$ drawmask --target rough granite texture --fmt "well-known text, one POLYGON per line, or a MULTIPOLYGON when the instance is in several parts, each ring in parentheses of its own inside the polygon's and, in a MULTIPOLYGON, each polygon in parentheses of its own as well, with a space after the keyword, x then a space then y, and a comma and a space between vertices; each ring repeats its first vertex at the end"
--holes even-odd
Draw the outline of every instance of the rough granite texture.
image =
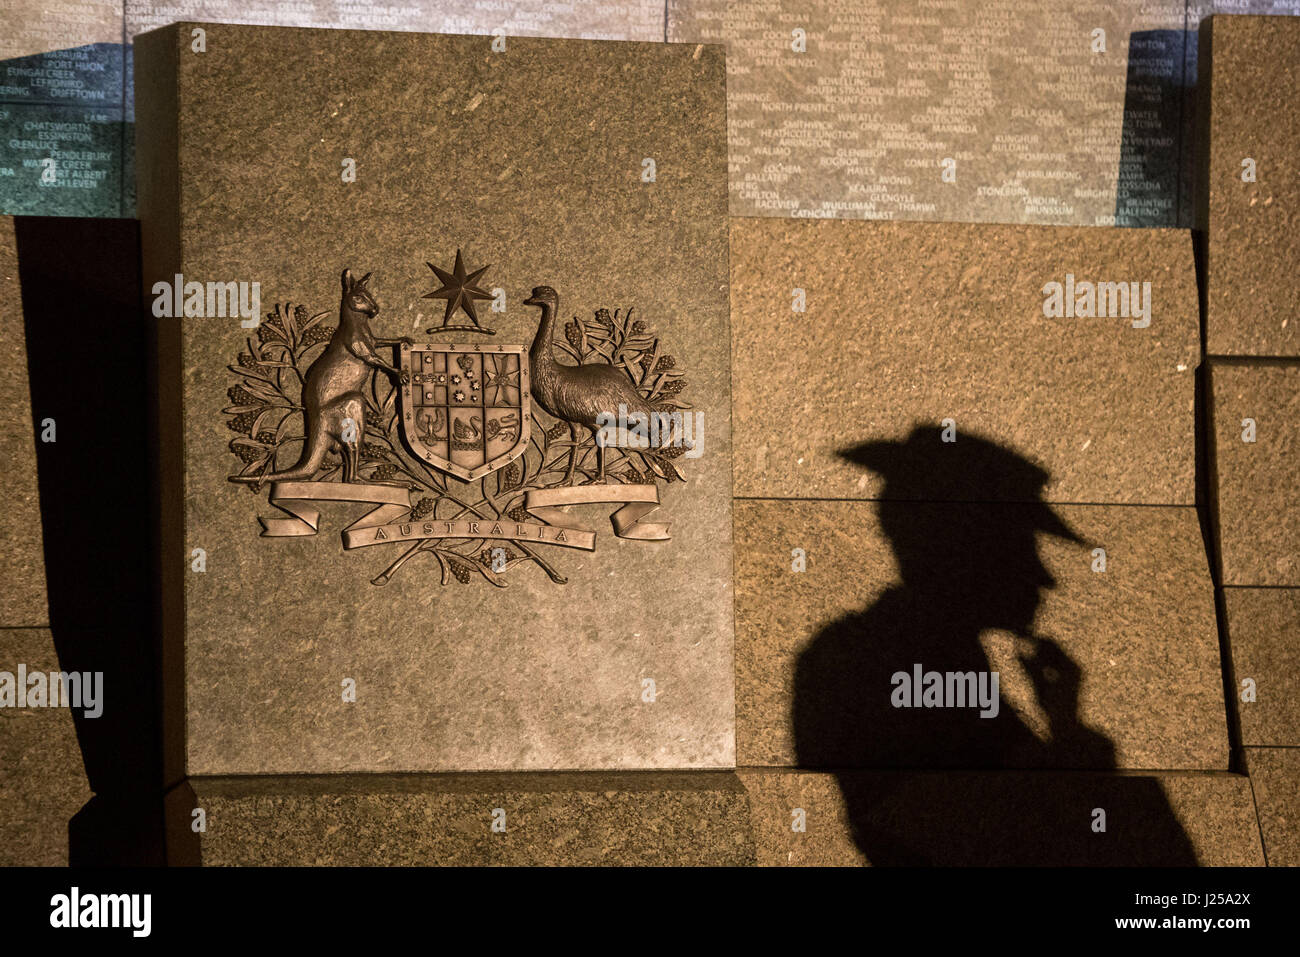
POLYGON ((1215 15, 1200 25, 1200 91, 1203 129, 1199 225, 1206 232, 1206 347, 1209 354, 1300 357, 1300 313, 1294 293, 1294 267, 1300 256, 1300 73, 1293 67, 1300 55, 1300 18, 1215 15), (1243 181, 1243 160, 1255 160, 1255 181, 1243 181))
POLYGON ((1300 586, 1300 420, 1300 363, 1264 363, 1218 360, 1210 365, 1212 470, 1211 477, 1222 584, 1256 586, 1300 586), (1245 442, 1246 419, 1254 420, 1254 442, 1245 442))
MULTIPOLYGON (((1113 766, 1136 769, 1227 769, 1229 750, 1212 588, 1195 509, 1106 506, 1057 506, 1056 511, 1089 545, 1038 535, 1038 555, 1057 585, 1042 591, 1032 633, 1054 638, 1082 671, 1077 717, 1113 745, 1113 766), (1092 548, 1107 550, 1106 572, 1093 572, 1092 548)), ((827 708, 824 737, 807 742, 818 767, 914 767, 1049 767, 1112 766, 1051 738, 1042 702, 1018 656, 1026 650, 1025 642, 983 620, 978 598, 956 596, 949 605, 942 586, 922 604, 943 602, 941 627, 954 626, 952 641, 904 618, 897 629, 885 628, 888 604, 850 634, 854 643, 832 674, 833 687, 809 686, 805 704, 827 708), (967 744, 926 731, 928 710, 889 709, 892 674, 920 662, 928 670, 997 670, 1003 704, 997 718, 971 718, 974 737, 967 744), (971 746, 1000 740, 1007 722, 1019 719, 1048 747, 1009 741, 980 761, 971 746), (838 690, 864 705, 881 704, 876 720, 894 723, 891 729, 861 728, 845 702, 831 697, 838 690), (914 749, 897 746, 915 733, 914 749), (835 721, 834 708, 847 708, 835 721)), ((798 659, 815 635, 852 613, 868 608, 899 583, 898 567, 873 502, 759 502, 737 502, 737 622, 736 667, 737 758, 739 766, 793 766, 799 763, 792 721, 798 659), (805 549, 807 571, 792 571, 794 548, 805 549)), ((1031 560, 1004 553, 963 554, 940 539, 928 559, 933 579, 979 595, 1021 588, 1037 570, 1005 563, 1031 560)), ((899 525, 931 528, 979 520, 1012 534, 1025 522, 1024 505, 894 503, 899 525)), ((923 581, 903 591, 927 595, 923 581)))
MULTIPOLYGON (((68 825, 71 818, 92 797, 70 709, 62 707, 0 708, 0 866, 60 866, 68 864, 68 825)), ((61 670, 50 630, 37 628, 0 628, 0 670, 16 676, 19 663, 27 665, 28 674, 61 670)))
POLYGON ((1232 774, 1102 774, 1075 772, 980 772, 850 773, 843 776, 802 772, 741 770, 738 774, 748 790, 753 814, 753 837, 760 866, 833 866, 903 862, 949 866, 1117 865, 1122 866, 1196 864, 1207 866, 1252 866, 1264 864, 1248 778, 1232 774), (869 802, 856 820, 865 845, 882 848, 874 863, 857 847, 847 813, 860 799, 869 802), (1093 808, 1106 810, 1106 833, 1092 832, 1093 808), (806 831, 793 831, 794 810, 804 809, 806 831))
POLYGON ((1224 592, 1227 634, 1233 665, 1233 687, 1236 697, 1243 745, 1300 746, 1300 590, 1276 589, 1227 588, 1224 592), (1246 678, 1254 679, 1256 701, 1242 701, 1242 683, 1246 678))
POLYGON ((169 860, 174 864, 233 865, 515 865, 732 866, 754 864, 754 847, 749 831, 749 797, 731 772, 629 773, 617 774, 510 774, 229 778, 194 778, 168 794, 169 860), (206 811, 207 832, 197 836, 188 828, 195 806, 206 811), (493 831, 494 810, 504 810, 505 833, 493 831))
POLYGON ((171 864, 330 866, 506 865, 759 866, 893 864, 909 861, 948 865, 1124 865, 1193 864, 1242 867, 1264 863, 1247 778, 1232 774, 1016 772, 851 773, 843 775, 744 769, 737 772, 578 774, 196 778, 168 794, 171 864), (889 844, 870 862, 856 844, 845 814, 869 800, 859 824, 865 841, 907 827, 906 838, 889 844), (1107 811, 1107 831, 1099 835, 1090 828, 1095 807, 1107 811), (196 835, 190 827, 195 807, 205 810, 207 831, 196 835), (792 831, 794 810, 804 810, 806 831, 792 831), (496 808, 505 812, 505 833, 491 829, 496 808))
MULTIPOLYGON (((731 234, 732 314, 736 495, 760 497, 876 498, 882 493, 880 479, 838 458, 836 451, 869 440, 903 438, 915 424, 954 419, 959 434, 972 431, 1013 447, 1052 473, 1044 495, 1051 502, 1186 504, 1194 503, 1194 377, 1199 355, 1196 292, 1191 240, 1187 232, 978 225, 734 219, 731 234), (1068 273, 1078 281, 1151 282, 1151 326, 1136 329, 1125 318, 1045 318, 1043 285, 1065 281, 1068 273), (806 291, 806 313, 791 311, 795 288, 806 291)), ((971 486, 958 496, 976 501, 1006 498, 1003 489, 971 486)))
POLYGON ((369 583, 398 553, 383 547, 345 554, 338 531, 368 509, 326 506, 320 535, 288 540, 259 539, 257 517, 273 514, 265 498, 226 481, 240 464, 228 448, 229 370, 249 334, 236 321, 198 319, 162 325, 165 338, 180 329, 179 356, 164 344, 163 391, 180 387, 180 503, 165 499, 184 532, 164 553, 176 569, 193 546, 207 549, 208 572, 184 575, 184 621, 168 617, 168 647, 185 646, 185 772, 215 773, 727 767, 733 763, 731 484, 724 75, 721 47, 512 38, 506 53, 492 53, 487 38, 207 25, 207 54, 191 55, 183 25, 139 36, 135 42, 140 199, 147 290, 158 277, 260 281, 264 305, 292 300, 337 317, 340 271, 369 271, 382 311, 372 324, 376 336, 458 342, 482 337, 423 333, 442 318, 442 303, 419 298, 435 287, 426 260, 449 269, 459 246, 470 269, 492 264, 482 282, 507 290, 507 312, 483 312, 501 344, 530 343, 540 314, 520 302, 536 284, 558 289, 561 320, 602 307, 635 309, 689 374, 684 399, 703 415, 705 455, 683 465, 689 481, 662 489, 663 515, 673 521, 671 543, 615 540, 603 506, 578 511, 599 530, 595 554, 550 548, 545 555, 570 581, 560 587, 531 565, 510 570, 508 589, 439 582, 436 562, 415 560, 383 588, 369 583), (359 701, 340 703, 340 682, 356 679, 359 701), (357 182, 340 182, 342 157, 357 160, 357 182), (657 158, 657 182, 640 180, 645 157, 657 158), (645 678, 657 682, 656 703, 641 702, 645 678))
POLYGON ((1300 866, 1300 749, 1248 747, 1244 752, 1251 783, 1268 866, 1300 866))
POLYGON ((0 583, 0 627, 47 626, 49 619, 36 465, 36 426, 32 412, 22 300, 12 217, 0 217, 0 408, 5 409, 12 427, 0 431, 0 459, 6 463, 5 506, 0 512, 0 583))

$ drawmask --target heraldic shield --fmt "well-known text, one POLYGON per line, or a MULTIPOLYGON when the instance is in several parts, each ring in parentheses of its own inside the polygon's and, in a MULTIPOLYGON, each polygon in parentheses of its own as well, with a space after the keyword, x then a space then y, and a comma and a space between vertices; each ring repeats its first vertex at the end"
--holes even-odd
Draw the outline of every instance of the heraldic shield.
POLYGON ((468 344, 403 344, 401 351, 401 368, 410 375, 402 388, 401 430, 408 445, 425 463, 467 481, 477 480, 517 458, 526 451, 529 439, 530 409, 527 347, 468 344))

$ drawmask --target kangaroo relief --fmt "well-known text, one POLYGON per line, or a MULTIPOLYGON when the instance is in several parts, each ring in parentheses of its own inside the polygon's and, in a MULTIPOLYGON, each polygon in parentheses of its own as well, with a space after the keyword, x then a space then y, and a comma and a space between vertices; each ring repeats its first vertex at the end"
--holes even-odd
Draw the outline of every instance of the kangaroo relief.
POLYGON ((365 434, 365 399, 362 391, 370 381, 372 368, 396 376, 403 385, 409 381, 409 373, 386 362, 375 353, 376 348, 410 343, 409 339, 376 339, 370 327, 370 321, 379 311, 380 307, 367 285, 371 272, 357 281, 346 268, 341 275, 342 291, 338 325, 325 350, 309 367, 304 379, 302 397, 305 430, 303 448, 298 463, 286 470, 251 476, 231 476, 231 481, 252 484, 256 489, 266 482, 311 480, 322 467, 327 453, 334 451, 343 458, 342 481, 357 482, 361 450, 365 434))

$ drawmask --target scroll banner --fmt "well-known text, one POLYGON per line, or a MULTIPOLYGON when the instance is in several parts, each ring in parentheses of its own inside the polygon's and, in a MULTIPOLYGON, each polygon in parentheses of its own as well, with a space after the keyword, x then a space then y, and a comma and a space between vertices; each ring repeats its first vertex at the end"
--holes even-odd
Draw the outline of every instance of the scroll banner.
POLYGON ((669 531, 670 523, 641 522, 642 518, 659 508, 658 487, 651 485, 590 485, 531 491, 526 494, 525 508, 528 513, 552 526, 591 533, 575 517, 561 510, 565 506, 584 504, 619 504, 624 505, 610 516, 616 536, 621 538, 639 541, 666 541, 670 539, 669 531))
POLYGON ((345 549, 430 539, 453 539, 482 538, 528 542, 589 550, 595 549, 595 533, 572 525, 552 526, 523 522, 474 518, 463 520, 411 520, 409 491, 394 486, 335 482, 274 482, 270 488, 269 503, 292 517, 260 518, 263 528, 262 537, 299 537, 315 535, 319 529, 320 512, 312 505, 319 502, 368 504, 378 506, 344 529, 341 536, 345 549))

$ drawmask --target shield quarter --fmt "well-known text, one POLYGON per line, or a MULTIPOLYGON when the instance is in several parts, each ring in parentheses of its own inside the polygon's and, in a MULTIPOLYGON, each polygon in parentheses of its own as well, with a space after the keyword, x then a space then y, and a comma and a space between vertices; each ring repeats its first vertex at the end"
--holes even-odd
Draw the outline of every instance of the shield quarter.
POLYGON ((427 464, 467 481, 477 480, 516 459, 527 450, 531 418, 527 347, 471 344, 419 344, 401 347, 401 367, 410 377, 402 387, 401 431, 411 450, 427 464))

